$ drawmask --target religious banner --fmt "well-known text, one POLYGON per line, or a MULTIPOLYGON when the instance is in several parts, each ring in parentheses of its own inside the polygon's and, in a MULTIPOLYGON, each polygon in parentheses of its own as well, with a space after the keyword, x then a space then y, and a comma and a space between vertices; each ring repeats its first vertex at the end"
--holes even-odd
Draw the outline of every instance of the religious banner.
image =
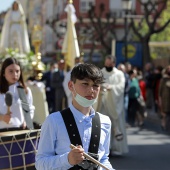
POLYGON ((65 9, 65 10, 67 13, 67 30, 65 35, 64 40, 62 47, 62 54, 64 55, 65 63, 66 61, 66 66, 70 68, 71 70, 74 66, 74 61, 75 57, 80 57, 80 53, 78 43, 76 32, 75 25, 75 23, 77 19, 75 13, 75 9, 72 3, 70 3, 72 2, 68 3, 65 9))

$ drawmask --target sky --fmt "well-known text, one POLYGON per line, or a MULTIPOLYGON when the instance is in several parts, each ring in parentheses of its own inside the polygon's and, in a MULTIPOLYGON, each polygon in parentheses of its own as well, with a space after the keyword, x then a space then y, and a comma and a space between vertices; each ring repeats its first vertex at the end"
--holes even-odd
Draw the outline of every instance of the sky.
POLYGON ((0 0, 0 14, 2 11, 6 11, 10 6, 11 8, 11 6, 14 1, 15 0, 0 0))

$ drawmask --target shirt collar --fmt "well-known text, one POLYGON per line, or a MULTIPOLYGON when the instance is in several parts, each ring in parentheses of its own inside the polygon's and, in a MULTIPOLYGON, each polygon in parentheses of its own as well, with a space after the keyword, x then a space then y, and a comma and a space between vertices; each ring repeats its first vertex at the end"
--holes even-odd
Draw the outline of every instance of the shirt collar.
POLYGON ((70 109, 73 114, 75 118, 76 119, 80 122, 87 121, 88 121, 88 122, 92 120, 92 119, 95 115, 95 112, 93 108, 91 106, 90 115, 91 116, 86 116, 75 108, 71 103, 70 105, 70 109))
POLYGON ((19 84, 17 81, 16 83, 9 86, 9 90, 14 91, 16 90, 16 88, 19 84))

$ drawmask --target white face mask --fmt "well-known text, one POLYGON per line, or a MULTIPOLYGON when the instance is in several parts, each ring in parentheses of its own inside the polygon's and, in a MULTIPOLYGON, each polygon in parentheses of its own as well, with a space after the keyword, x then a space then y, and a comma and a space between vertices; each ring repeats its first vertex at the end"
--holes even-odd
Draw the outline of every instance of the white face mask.
POLYGON ((75 92, 76 92, 76 96, 74 98, 78 104, 82 106, 83 107, 89 107, 93 105, 93 104, 97 102, 97 98, 90 100, 87 99, 78 94, 75 90, 75 88, 73 87, 75 92))
POLYGON ((55 68, 55 70, 54 68, 52 72, 57 72, 58 70, 58 68, 55 68))

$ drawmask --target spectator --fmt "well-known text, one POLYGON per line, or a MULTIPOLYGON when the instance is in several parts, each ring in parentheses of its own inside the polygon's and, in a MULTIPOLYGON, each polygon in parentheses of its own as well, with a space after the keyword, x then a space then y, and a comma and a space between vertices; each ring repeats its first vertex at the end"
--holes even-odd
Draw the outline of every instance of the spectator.
POLYGON ((124 103, 125 113, 125 117, 126 123, 128 120, 127 121, 128 118, 128 110, 129 98, 128 91, 129 93, 130 84, 130 80, 129 76, 126 72, 126 69, 124 64, 119 64, 118 67, 119 71, 120 69, 124 74, 125 78, 125 82, 124 97, 124 103))
POLYGON ((154 71, 154 75, 152 76, 154 76, 153 80, 154 78, 153 82, 153 86, 154 90, 153 89, 154 93, 154 99, 155 109, 156 113, 160 114, 160 110, 159 101, 158 103, 159 99, 159 96, 158 98, 159 94, 159 88, 160 82, 162 78, 162 73, 163 67, 161 66, 157 66, 154 71))
POLYGON ((51 87, 55 89, 55 111, 57 111, 62 110, 62 109, 67 107, 67 98, 64 90, 63 83, 65 75, 66 74, 64 69, 65 67, 65 61, 62 59, 58 61, 58 71, 54 72, 52 77, 51 86, 51 87))
MULTIPOLYGON (((71 71, 73 70, 71 70, 67 72, 64 78, 63 85, 67 98, 68 107, 71 103, 72 101, 72 96, 71 92, 68 88, 68 82, 70 81, 71 71)), ((75 65, 81 63, 81 57, 76 57, 75 60, 75 65)))
POLYGON ((139 104, 138 99, 140 96, 140 89, 138 81, 136 78, 136 74, 134 70, 131 70, 129 73, 130 78, 131 80, 129 92, 129 99, 128 114, 128 123, 129 121, 130 125, 135 126, 136 121, 137 117, 137 113, 139 110, 139 106, 140 108, 139 104))
POLYGON ((50 70, 44 73, 42 78, 41 81, 43 81, 45 85, 46 97, 47 100, 49 113, 51 113, 55 111, 55 88, 51 86, 53 74, 58 71, 58 64, 56 62, 52 62, 50 65, 50 70))
POLYGON ((146 85, 146 106, 148 109, 152 109, 154 105, 154 101, 153 90, 153 76, 154 78, 153 73, 153 67, 151 63, 148 63, 145 65, 144 78, 146 85))
POLYGON ((31 125, 32 127, 33 123, 32 121, 34 114, 34 110, 35 108, 32 103, 33 103, 32 95, 31 91, 25 84, 23 78, 22 70, 19 62, 14 58, 7 58, 2 64, 1 68, 0 77, 0 128, 0 132, 2 132, 10 130, 22 130, 28 128, 33 128, 29 126, 31 125), (13 96, 12 100, 12 104, 10 108, 10 113, 7 113, 7 106, 5 102, 5 95, 8 91, 11 92, 12 96, 13 96), (27 107, 24 109, 27 109, 27 115, 24 114, 23 103, 23 102, 20 98, 19 93, 20 95, 19 90, 18 88, 22 89, 26 97, 26 101, 27 107))
POLYGON ((165 70, 164 76, 163 77, 160 83, 159 90, 159 101, 161 109, 162 118, 161 125, 163 130, 170 130, 170 65, 168 65, 165 70))

